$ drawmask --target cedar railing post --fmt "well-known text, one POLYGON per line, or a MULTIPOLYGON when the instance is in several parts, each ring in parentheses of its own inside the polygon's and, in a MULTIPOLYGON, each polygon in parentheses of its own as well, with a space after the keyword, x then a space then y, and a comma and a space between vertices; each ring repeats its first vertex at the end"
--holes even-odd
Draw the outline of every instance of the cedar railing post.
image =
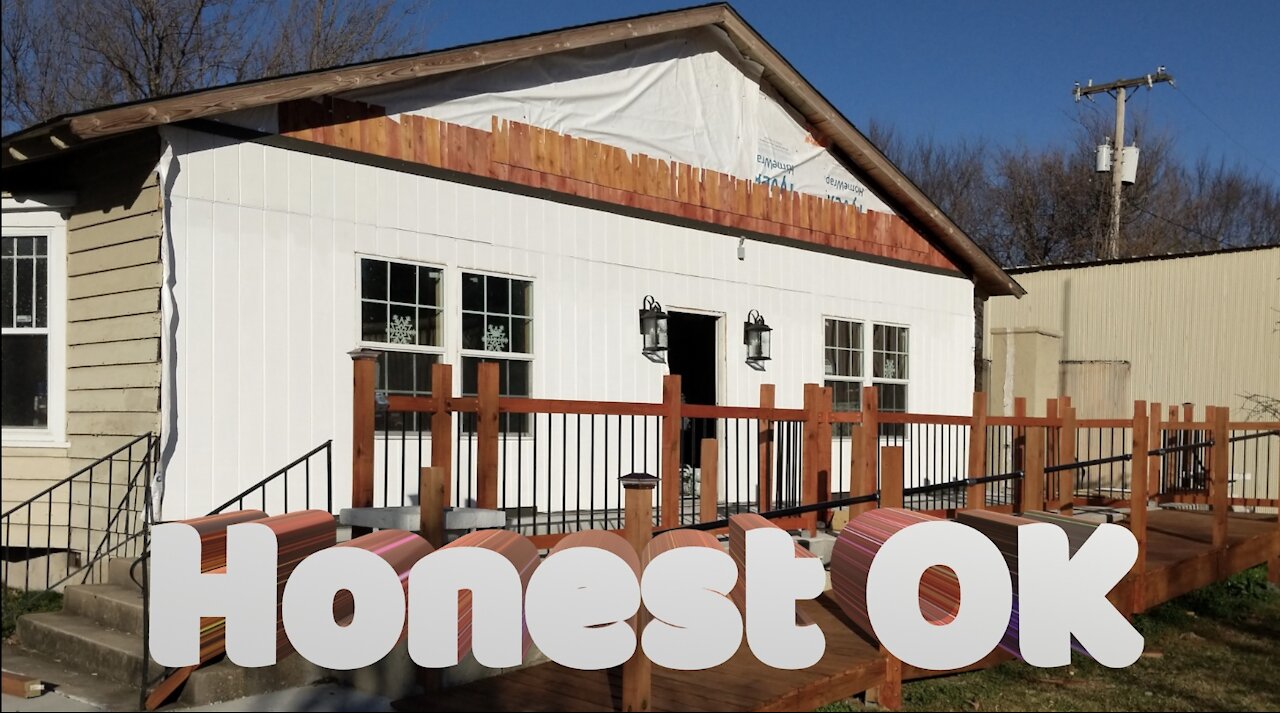
POLYGON ((1141 612, 1145 604, 1145 580, 1147 545, 1148 464, 1149 438, 1148 408, 1146 402, 1139 400, 1134 402, 1130 472, 1130 529, 1136 540, 1138 548, 1137 556, 1131 570, 1132 597, 1130 611, 1136 613, 1141 612))
MULTIPOLYGON (((1174 489, 1183 480, 1182 465, 1185 461, 1186 451, 1175 451, 1171 459, 1167 459, 1165 465, 1165 481, 1174 489)), ((1181 408, 1171 404, 1168 408, 1168 416, 1167 423, 1175 425, 1180 423, 1181 408)), ((1181 446, 1186 442, 1184 438, 1189 432, 1180 430, 1173 430, 1170 437, 1174 445, 1181 446)))
POLYGON ((499 389, 499 379, 498 364, 494 362, 483 362, 478 365, 477 384, 477 399, 478 407, 476 433, 477 437, 477 504, 478 508, 496 509, 498 504, 498 443, 499 421, 498 411, 499 389))
MULTIPOLYGON (((821 427, 820 387, 816 384, 810 383, 804 385, 803 405, 805 414, 802 465, 801 494, 801 505, 808 505, 818 502, 818 480, 821 467, 820 463, 821 451, 820 445, 821 427)), ((801 516, 804 524, 802 528, 808 530, 810 536, 816 534, 817 512, 810 512, 801 516)))
MULTIPOLYGON (((972 404, 972 416, 969 449, 968 477, 977 478, 986 475, 986 426, 987 398, 984 392, 974 392, 972 404)), ((986 487, 985 483, 966 486, 965 509, 986 509, 986 487)))
POLYGON ((775 388, 773 384, 760 384, 759 404, 762 414, 758 421, 758 485, 759 489, 758 506, 759 512, 766 512, 772 509, 773 466, 775 437, 774 423, 771 419, 765 418, 763 412, 775 408, 775 388))
POLYGON ((681 375, 669 374, 663 377, 663 402, 660 485, 661 500, 660 504, 662 527, 668 528, 680 525, 682 484, 680 480, 681 427, 682 421, 681 409, 682 393, 681 375))
POLYGON ((373 350, 361 350, 349 352, 353 362, 353 422, 351 508, 367 508, 374 506, 374 464, 376 361, 379 353, 373 350))
POLYGON ((883 508, 902 508, 904 499, 904 448, 900 446, 886 446, 881 448, 881 461, 880 496, 879 506, 883 508))
POLYGON ((1042 510, 1045 506, 1046 495, 1045 490, 1045 428, 1031 427, 1026 432, 1023 453, 1023 463, 1024 475, 1022 487, 1021 512, 1042 510))
POLYGON ((1212 427, 1212 438, 1214 444, 1211 448, 1209 496, 1213 520, 1212 543, 1215 548, 1226 547, 1228 530, 1229 492, 1229 466, 1230 432, 1228 424, 1229 409, 1225 407, 1208 407, 1207 419, 1212 427))
MULTIPOLYGON (((905 505, 903 499, 904 481, 904 448, 900 446, 887 446, 880 449, 880 499, 879 506, 883 508, 901 508, 905 505)), ((881 645, 880 650, 885 659, 886 668, 884 680, 879 687, 868 692, 869 702, 873 702, 888 710, 897 710, 901 708, 902 700, 902 662, 881 645)))
POLYGON ((420 518, 420 534, 434 549, 439 549, 445 545, 445 492, 447 480, 445 471, 434 467, 421 467, 420 471, 419 488, 420 518))
POLYGON ((432 395, 435 400, 436 408, 431 417, 431 467, 442 469, 444 480, 444 501, 446 505, 451 502, 453 429, 451 409, 452 391, 452 376, 451 365, 438 363, 432 366, 432 395))
MULTIPOLYGON (((879 425, 878 392, 874 386, 862 387, 861 400, 861 422, 852 429, 853 435, 851 487, 851 495, 865 495, 877 492, 877 453, 879 446, 879 425)), ((852 517, 874 508, 873 503, 860 503, 849 509, 852 517)))
MULTIPOLYGON (((634 473, 621 478, 625 494, 624 537, 640 556, 652 538, 653 524, 652 499, 658 479, 648 474, 634 473)), ((622 711, 646 711, 650 709, 651 694, 652 663, 645 655, 640 641, 647 618, 643 605, 632 620, 636 638, 636 648, 633 657, 623 664, 622 679, 622 711)))
MULTIPOLYGON (((1149 434, 1147 442, 1149 450, 1163 447, 1162 405, 1158 403, 1150 403, 1149 408, 1149 434)), ((1161 456, 1151 456, 1147 458, 1148 477, 1147 490, 1148 498, 1159 498, 1161 491, 1161 456)), ((1133 457, 1138 458, 1139 454, 1135 449, 1133 457)))
MULTIPOLYGON (((1077 433, 1075 409, 1068 404, 1062 407, 1062 423, 1058 444, 1059 464, 1075 463, 1077 459, 1077 449, 1076 445, 1077 433)), ((1058 487, 1060 495, 1059 509, 1062 514, 1070 514, 1074 507, 1074 490, 1077 474, 1077 469, 1065 469, 1058 473, 1058 487)))
MULTIPOLYGON (((815 392, 819 412, 818 473, 816 484, 817 493, 815 502, 823 502, 832 500, 832 426, 831 417, 833 405, 833 388, 819 386, 815 392)), ((816 512, 816 520, 825 524, 830 522, 831 513, 827 509, 816 512)))
POLYGON ((718 520, 718 443, 716 438, 704 438, 701 443, 700 461, 701 465, 700 474, 699 498, 700 504, 699 522, 709 522, 718 520))

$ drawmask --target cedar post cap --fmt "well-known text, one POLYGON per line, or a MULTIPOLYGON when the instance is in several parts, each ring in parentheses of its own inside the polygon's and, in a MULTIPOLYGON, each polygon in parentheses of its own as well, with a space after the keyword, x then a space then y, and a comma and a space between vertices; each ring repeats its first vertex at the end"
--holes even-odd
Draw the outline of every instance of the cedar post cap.
POLYGON ((645 473, 632 473, 621 477, 620 481, 623 487, 629 489, 653 489, 658 485, 659 477, 645 473))
POLYGON ((348 354, 353 360, 372 359, 376 359, 379 355, 381 353, 373 349, 359 348, 348 352, 348 354))

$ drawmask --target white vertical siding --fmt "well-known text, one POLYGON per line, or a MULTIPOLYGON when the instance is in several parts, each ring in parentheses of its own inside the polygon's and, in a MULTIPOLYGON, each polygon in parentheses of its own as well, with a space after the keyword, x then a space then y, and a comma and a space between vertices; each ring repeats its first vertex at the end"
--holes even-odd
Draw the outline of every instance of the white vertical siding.
POLYGON ((823 314, 911 326, 911 411, 966 414, 972 388, 972 284, 964 278, 903 269, 766 243, 748 242, 745 262, 736 259, 737 238, 523 196, 231 140, 180 129, 166 129, 179 172, 171 195, 177 323, 177 446, 167 474, 165 517, 199 514, 327 439, 333 438, 337 504, 349 498, 351 350, 357 345, 356 253, 445 265, 445 340, 448 361, 458 363, 460 270, 478 269, 534 279, 534 396, 548 398, 659 401, 664 367, 641 356, 636 314, 643 296, 652 293, 669 309, 720 312, 724 344, 721 404, 756 404, 760 383, 777 383, 779 406, 799 407, 804 383, 822 381, 823 314), (745 366, 740 324, 754 307, 773 325, 773 360, 763 374, 745 366))

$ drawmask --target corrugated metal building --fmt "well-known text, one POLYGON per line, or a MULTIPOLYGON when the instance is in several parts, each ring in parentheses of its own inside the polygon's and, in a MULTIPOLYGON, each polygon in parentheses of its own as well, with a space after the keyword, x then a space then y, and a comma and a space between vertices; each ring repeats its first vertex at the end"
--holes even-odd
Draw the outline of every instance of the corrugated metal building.
POLYGON ((1071 396, 1081 417, 1106 418, 1131 415, 1134 398, 1168 404, 1195 403, 1198 409, 1206 404, 1231 406, 1233 421, 1250 418, 1246 394, 1261 394, 1280 399, 1280 245, 1203 253, 1127 259, 1083 264, 1026 268, 1010 270, 1027 291, 1025 298, 996 297, 986 303, 986 354, 991 357, 989 387, 994 408, 1011 409, 1013 395, 1030 397, 1032 413, 1042 413, 1044 396, 1062 393, 1071 396))

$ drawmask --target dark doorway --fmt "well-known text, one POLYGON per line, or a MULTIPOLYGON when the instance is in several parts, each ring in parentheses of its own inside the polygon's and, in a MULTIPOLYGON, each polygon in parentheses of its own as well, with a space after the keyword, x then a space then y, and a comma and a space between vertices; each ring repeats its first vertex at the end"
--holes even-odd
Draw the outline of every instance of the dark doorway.
MULTIPOLYGON (((682 396, 685 403, 694 404, 717 405, 718 366, 717 329, 719 317, 672 311, 668 319, 669 340, 668 361, 670 373, 681 375, 682 396)), ((712 419, 687 419, 682 420, 681 447, 681 465, 700 467, 700 439, 716 437, 716 422, 712 419)))

